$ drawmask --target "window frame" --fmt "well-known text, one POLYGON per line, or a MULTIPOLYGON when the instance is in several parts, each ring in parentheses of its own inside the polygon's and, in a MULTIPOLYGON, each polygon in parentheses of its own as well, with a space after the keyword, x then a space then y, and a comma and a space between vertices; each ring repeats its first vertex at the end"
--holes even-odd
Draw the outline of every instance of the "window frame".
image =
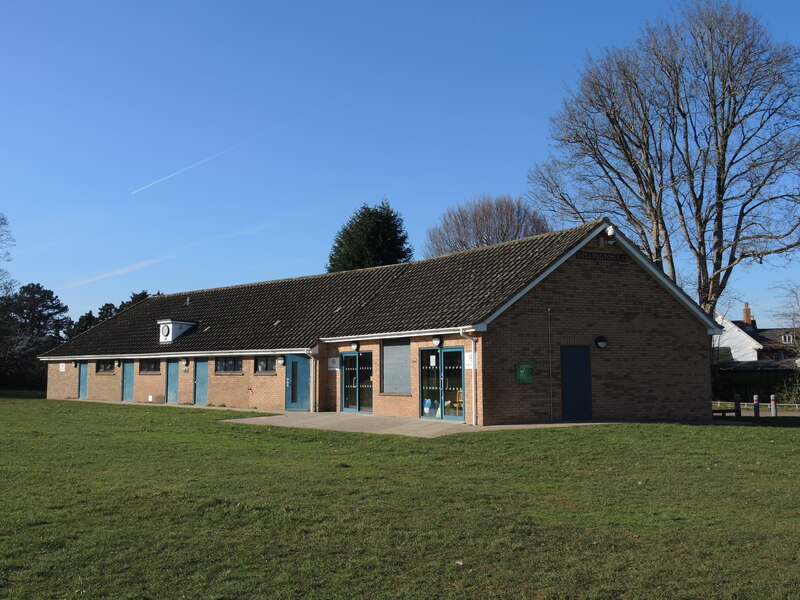
POLYGON ((115 371, 115 360, 97 360, 95 364, 95 374, 113 374, 115 371), (103 364, 104 368, 100 368, 103 364), (106 368, 104 367, 109 367, 111 368, 106 368))
POLYGON ((231 356, 228 357, 223 357, 215 358, 214 369, 215 374, 243 374, 243 357, 231 356), (233 361, 233 369, 228 369, 228 361, 233 361), (220 366, 221 362, 223 366, 222 370, 220 366))
POLYGON ((161 360, 157 358, 153 359, 139 359, 139 374, 159 374, 162 372, 160 370, 161 360), (143 368, 147 365, 155 368, 143 368))
POLYGON ((273 355, 263 355, 254 357, 253 366, 253 373, 263 375, 275 374, 277 370, 277 357, 273 355), (259 369, 259 360, 265 360, 267 368, 263 370, 259 369))
POLYGON ((413 390, 413 374, 412 365, 413 361, 412 354, 412 345, 410 336, 402 338, 390 338, 381 340, 380 355, 380 389, 379 394, 393 396, 401 396, 405 397, 412 396, 413 390), (386 391, 386 379, 387 367, 390 363, 385 358, 385 346, 387 341, 393 342, 398 346, 407 346, 408 354, 407 358, 408 362, 407 366, 408 372, 408 391, 386 391), (401 344, 397 343, 402 340, 406 343, 401 344))

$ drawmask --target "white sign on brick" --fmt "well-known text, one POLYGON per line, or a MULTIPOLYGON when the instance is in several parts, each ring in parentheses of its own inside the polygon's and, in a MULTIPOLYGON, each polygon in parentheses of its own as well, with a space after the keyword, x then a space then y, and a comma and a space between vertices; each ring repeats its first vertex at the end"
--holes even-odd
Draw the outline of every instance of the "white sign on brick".
POLYGON ((328 367, 328 371, 337 371, 339 368, 339 358, 337 357, 332 357, 328 359, 327 363, 328 367))
POLYGON ((464 357, 465 361, 464 368, 467 369, 473 369, 475 368, 474 363, 474 356, 472 352, 465 352, 464 357))

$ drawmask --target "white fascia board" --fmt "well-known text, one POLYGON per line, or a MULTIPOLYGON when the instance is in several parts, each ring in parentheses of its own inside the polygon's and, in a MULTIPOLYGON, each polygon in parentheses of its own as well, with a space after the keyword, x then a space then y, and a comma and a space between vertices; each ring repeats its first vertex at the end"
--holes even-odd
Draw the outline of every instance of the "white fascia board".
POLYGON ((175 324, 192 325, 196 325, 196 323, 195 322, 185 321, 170 319, 161 319, 156 321, 157 324, 171 324, 169 323, 175 324))
MULTIPOLYGON (((707 334, 712 335, 719 334, 722 330, 713 319, 707 315, 673 282, 647 259, 635 245, 619 232, 617 227, 613 238, 621 245, 636 262, 655 278, 657 282, 682 304, 699 320, 707 327, 707 334)), ((613 225, 608 219, 604 219, 602 223, 587 235, 568 252, 486 319, 478 325, 484 327, 499 316, 559 267, 569 259, 595 237, 613 225)))
POLYGON ((581 248, 595 237, 607 229, 611 224, 606 218, 598 226, 577 243, 573 250, 568 252, 549 267, 535 279, 526 286, 505 303, 501 307, 480 323, 475 327, 483 327, 479 330, 485 331, 488 324, 494 320, 524 296, 532 289, 570 258, 581 248))
POLYGON ((320 341, 326 343, 344 343, 354 341, 364 341, 380 339, 402 338, 407 337, 417 337, 437 335, 459 334, 463 332, 469 332, 484 331, 487 329, 477 326, 466 326, 450 328, 423 330, 394 332, 390 332, 351 336, 347 336, 331 338, 321 338, 320 341))
POLYGON ((208 352, 167 352, 143 354, 106 354, 102 355, 58 356, 39 357, 39 360, 46 362, 60 362, 80 360, 129 359, 168 358, 202 358, 236 356, 271 355, 300 354, 316 354, 318 350, 316 346, 312 348, 261 349, 208 352))
POLYGON ((721 322, 722 328, 716 335, 721 335, 724 333, 729 333, 732 335, 743 339, 745 343, 755 349, 763 349, 763 345, 756 340, 749 334, 723 315, 720 313, 716 313, 721 322))

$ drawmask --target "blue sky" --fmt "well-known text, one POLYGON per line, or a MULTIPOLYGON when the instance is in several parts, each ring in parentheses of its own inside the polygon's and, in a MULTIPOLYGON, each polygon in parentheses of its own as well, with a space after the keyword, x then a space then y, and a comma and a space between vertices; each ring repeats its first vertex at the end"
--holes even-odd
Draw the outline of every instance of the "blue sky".
MULTIPOLYGON (((99 2, 5 2, 0 5, 0 211, 8 216, 17 243, 6 267, 19 283, 38 282, 55 291, 75 317, 106 302, 117 302, 142 289, 167 293, 323 272, 333 236, 358 205, 387 199, 403 216, 418 258, 422 253, 426 228, 436 223, 442 210, 479 194, 525 194, 529 167, 548 154, 548 122, 577 78, 585 54, 634 40, 644 22, 672 14, 672 2, 495 2, 99 2)), ((764 325, 775 302, 769 287, 786 278, 800 279, 798 267, 763 267, 740 271, 732 286, 764 325)), ((798 4, 786 1, 745 2, 769 24, 775 38, 800 44, 798 4)))

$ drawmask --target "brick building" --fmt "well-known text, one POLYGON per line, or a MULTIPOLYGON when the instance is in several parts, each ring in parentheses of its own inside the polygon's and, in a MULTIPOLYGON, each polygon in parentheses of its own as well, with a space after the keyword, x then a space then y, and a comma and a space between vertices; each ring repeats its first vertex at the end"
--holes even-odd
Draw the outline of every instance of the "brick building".
POLYGON ((719 332, 716 324, 604 219, 578 227, 412 263, 151 297, 41 356, 48 364, 48 398, 207 404, 275 410, 348 411, 412 418, 457 420, 476 425, 573 420, 706 420, 710 418, 710 334, 719 332))

